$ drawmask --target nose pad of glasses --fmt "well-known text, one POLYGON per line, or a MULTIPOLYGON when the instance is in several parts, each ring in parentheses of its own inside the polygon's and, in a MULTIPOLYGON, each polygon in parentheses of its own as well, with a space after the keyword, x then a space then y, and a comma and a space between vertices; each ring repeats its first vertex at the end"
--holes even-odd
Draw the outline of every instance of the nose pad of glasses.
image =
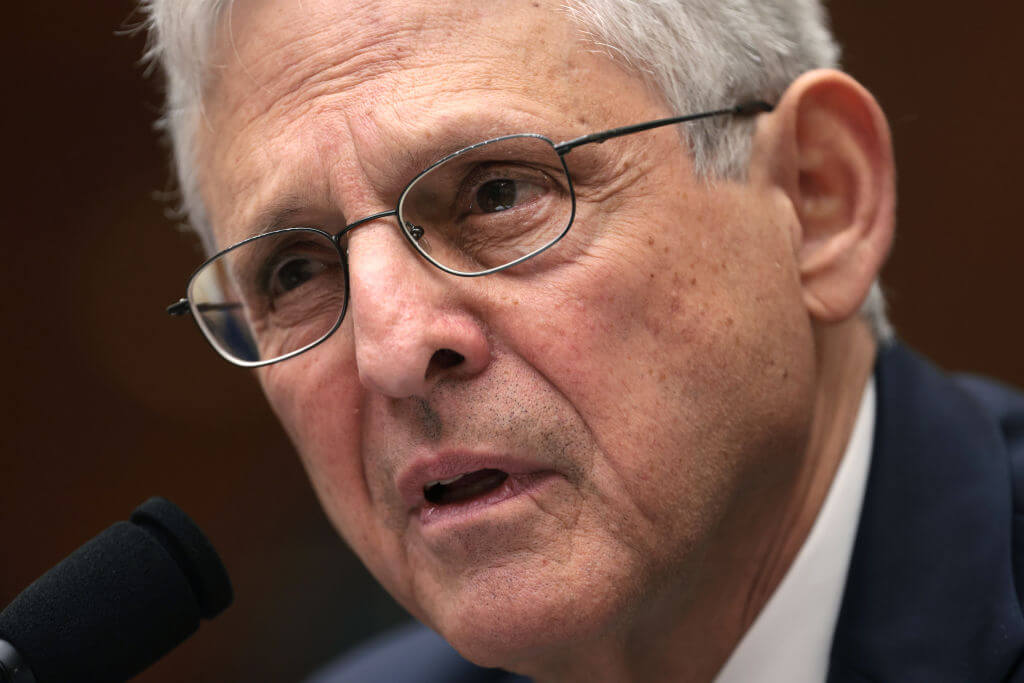
POLYGON ((408 234, 415 240, 418 241, 423 237, 425 230, 420 226, 416 225, 409 222, 405 223, 408 234))

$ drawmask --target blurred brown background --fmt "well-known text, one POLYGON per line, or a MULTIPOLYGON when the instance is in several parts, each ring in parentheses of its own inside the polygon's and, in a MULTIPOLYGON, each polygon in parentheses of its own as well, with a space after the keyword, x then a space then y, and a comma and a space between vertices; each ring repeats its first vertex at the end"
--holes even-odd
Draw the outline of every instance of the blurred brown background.
MULTIPOLYGON (((152 128, 161 101, 156 80, 145 81, 137 64, 143 37, 114 35, 133 21, 130 0, 87 3, 11 3, 3 42, 8 75, 4 97, 5 230, 2 250, 3 406, 0 431, 0 606, 67 553, 156 492, 175 501, 200 523, 222 553, 236 586, 236 604, 138 681, 294 681, 360 637, 402 617, 328 528, 295 457, 248 374, 228 366, 206 347, 191 322, 167 318, 162 308, 182 293, 186 277, 201 258, 193 240, 177 233, 158 194, 169 187, 168 165, 152 128)), ((986 373, 1024 387, 1020 269, 1024 238, 1020 207, 1024 145, 1020 5, 996 0, 897 3, 872 0, 833 2, 834 27, 844 45, 846 68, 874 91, 891 117, 900 169, 899 234, 885 278, 896 328, 906 341, 948 368, 986 373)))

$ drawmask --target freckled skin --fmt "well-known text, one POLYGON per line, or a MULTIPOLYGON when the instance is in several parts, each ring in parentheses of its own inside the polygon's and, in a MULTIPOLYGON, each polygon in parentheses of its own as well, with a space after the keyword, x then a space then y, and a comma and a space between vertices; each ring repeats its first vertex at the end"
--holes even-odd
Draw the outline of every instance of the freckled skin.
MULTIPOLYGON (((787 209, 759 185, 697 182, 676 130, 662 129, 576 150, 567 158, 577 183, 579 211, 572 231, 555 249, 509 272, 478 279, 454 278, 431 267, 408 247, 390 218, 358 228, 348 242, 351 288, 348 318, 332 338, 308 354, 259 370, 259 381, 297 448, 328 516, 373 573, 408 609, 478 663, 504 666, 545 678, 569 678, 570 663, 595 662, 590 680, 603 680, 642 656, 645 633, 671 631, 699 596, 731 589, 721 578, 734 569, 704 563, 729 542, 719 531, 732 515, 755 516, 780 472, 798 467, 813 409, 814 364, 811 325, 803 307, 787 209), (552 484, 448 538, 424 535, 399 498, 394 479, 413 457, 446 449, 515 454, 539 461, 560 475, 552 484), (458 367, 431 373, 430 358, 443 347, 466 357, 458 367)), ((238 4, 217 38, 219 71, 205 98, 208 124, 200 134, 202 186, 219 244, 227 245, 264 226, 253 223, 270 206, 289 206, 294 224, 337 229, 350 220, 393 207, 401 188, 426 164, 458 147, 499 134, 538 131, 556 140, 673 114, 637 80, 581 40, 555 3, 265 1, 238 4)))

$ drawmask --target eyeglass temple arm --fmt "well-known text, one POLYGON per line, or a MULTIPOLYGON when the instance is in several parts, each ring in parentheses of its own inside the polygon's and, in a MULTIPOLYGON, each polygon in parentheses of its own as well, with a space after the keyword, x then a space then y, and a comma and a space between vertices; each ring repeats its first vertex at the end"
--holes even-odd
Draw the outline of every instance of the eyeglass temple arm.
POLYGON ((668 125, 727 115, 749 116, 772 111, 775 106, 763 101, 751 101, 729 108, 656 120, 639 124, 621 127, 586 135, 555 145, 555 149, 559 154, 563 155, 580 146, 591 143, 600 143, 609 139, 668 125))
MULTIPOLYGON (((196 305, 200 313, 211 311, 226 311, 241 308, 244 304, 234 302, 228 303, 212 304, 206 303, 196 305)), ((171 304, 166 309, 167 313, 172 316, 182 316, 191 314, 191 309, 187 299, 183 298, 171 304)))
POLYGON ((187 299, 182 298, 166 307, 166 312, 172 316, 183 316, 191 313, 187 299))

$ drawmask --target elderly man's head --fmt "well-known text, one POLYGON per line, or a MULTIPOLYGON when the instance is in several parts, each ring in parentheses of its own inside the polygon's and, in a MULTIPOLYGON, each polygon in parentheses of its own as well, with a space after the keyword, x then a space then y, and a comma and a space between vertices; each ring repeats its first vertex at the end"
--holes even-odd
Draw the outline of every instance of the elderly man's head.
MULTIPOLYGON (((170 70, 170 126, 189 207, 213 252, 269 230, 310 227, 326 232, 324 245, 298 230, 274 242, 252 282, 314 308, 331 296, 305 296, 301 288, 325 267, 311 256, 354 221, 386 212, 335 240, 346 270, 347 313, 336 331, 312 350, 258 369, 259 382, 297 447, 329 518, 385 587, 407 608, 473 660, 541 675, 583 671, 583 660, 611 671, 649 658, 663 637, 742 629, 750 604, 786 567, 814 515, 842 448, 873 350, 869 325, 857 316, 888 249, 892 226, 892 164, 885 121, 871 97, 844 74, 809 69, 832 66, 837 57, 817 3, 807 1, 634 3, 614 0, 473 2, 303 0, 225 3, 154 1, 155 52, 170 70), (492 145, 418 200, 439 205, 447 232, 415 226, 409 211, 393 214, 411 180, 438 159, 479 142, 514 133, 538 133, 556 143, 613 127, 740 105, 753 99, 771 101, 773 113, 718 116, 685 129, 662 127, 535 158, 518 146, 499 156, 492 145), (486 277, 459 277, 432 266, 425 254, 458 271, 486 271, 492 252, 533 253, 532 215, 564 214, 566 203, 544 204, 552 191, 572 198, 572 227, 552 248, 486 277), (514 236, 483 231, 481 216, 499 213, 514 236)), ((876 334, 885 329, 880 297, 870 304, 876 334)), ((301 348, 296 317, 282 349, 301 348)), ((263 323, 249 312, 248 335, 259 338, 263 323)), ((703 652, 710 670, 729 652, 703 652)))

